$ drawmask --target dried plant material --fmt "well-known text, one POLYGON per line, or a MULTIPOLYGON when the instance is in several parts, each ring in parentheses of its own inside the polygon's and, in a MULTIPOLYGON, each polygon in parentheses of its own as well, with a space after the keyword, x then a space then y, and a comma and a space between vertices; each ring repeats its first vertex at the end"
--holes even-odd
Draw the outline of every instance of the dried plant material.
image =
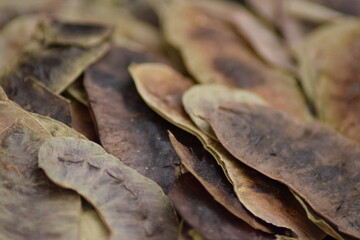
POLYGON ((194 76, 196 80, 202 83, 212 83, 214 82, 234 86, 252 91, 262 97, 272 105, 287 112, 304 119, 310 118, 302 95, 299 90, 295 79, 281 71, 275 70, 264 66, 250 51, 237 35, 227 26, 216 19, 210 17, 187 1, 181 1, 161 2, 165 6, 157 6, 159 12, 161 17, 167 41, 179 49, 189 72, 194 76))
POLYGON ((70 101, 61 96, 55 94, 45 87, 38 81, 31 77, 27 77, 22 81, 17 81, 11 82, 11 85, 4 85, 3 88, 7 94, 8 98, 15 102, 27 111, 45 115, 69 125, 71 124, 70 101))
POLYGON ((197 127, 212 138, 216 139, 215 134, 206 120, 217 107, 222 103, 231 101, 232 102, 240 102, 252 104, 260 104, 265 105, 267 104, 262 98, 255 94, 248 91, 230 87, 220 84, 203 84, 201 85, 196 85, 188 89, 183 95, 182 100, 185 110, 197 127))
POLYGON ((55 3, 54 0, 39 0, 25 1, 27 2, 20 0, 14 0, 10 1, 1 1, 0 4, 0 9, 9 9, 28 10, 40 9, 44 10, 49 7, 56 4, 55 3))
POLYGON ((16 9, 8 8, 0 8, 0 29, 1 29, 8 23, 12 20, 19 16, 23 14, 24 13, 16 9))
POLYGON ((198 0, 194 2, 211 15, 218 19, 222 19, 227 23, 232 25, 242 37, 244 37, 259 56, 267 62, 276 67, 292 71, 295 69, 292 65, 290 55, 285 47, 282 39, 276 34, 275 29, 271 29, 269 25, 259 19, 248 10, 240 4, 232 3, 229 1, 207 0, 208 1, 198 0))
POLYGON ((39 47, 32 47, 31 49, 24 52, 15 63, 8 67, 0 76, 0 85, 9 92, 17 90, 11 86, 20 86, 26 77, 32 77, 38 80, 51 91, 58 94, 67 88, 88 66, 92 64, 104 55, 108 49, 108 44, 104 43, 104 44, 87 49, 83 49, 72 46, 65 47, 57 46, 45 48, 39 47))
POLYGON ((135 169, 142 174, 158 183, 166 192, 170 184, 175 180, 179 170, 178 166, 180 162, 176 153, 172 147, 167 135, 166 129, 172 129, 172 126, 165 121, 150 109, 146 105, 138 94, 134 83, 128 71, 128 66, 133 62, 142 62, 153 61, 156 59, 142 52, 136 52, 123 48, 113 48, 105 57, 87 70, 85 74, 84 85, 89 97, 90 106, 94 116, 99 136, 101 143, 107 151, 115 156, 128 166, 135 169))
POLYGON ((45 136, 51 136, 50 132, 37 120, 31 116, 28 112, 24 110, 16 104, 8 99, 4 91, 0 87, 0 132, 14 124, 16 121, 20 121, 24 123, 32 129, 37 132, 45 136))
POLYGON ((279 7, 281 3, 284 0, 270 0, 266 1, 258 0, 246 0, 246 3, 259 15, 266 20, 271 23, 275 23, 278 19, 280 17, 278 14, 279 7))
POLYGON ((128 9, 130 13, 138 19, 151 25, 157 28, 161 27, 160 26, 158 17, 152 8, 147 0, 139 0, 141 1, 137 1, 127 2, 127 3, 125 7, 128 9))
POLYGON ((75 99, 71 99, 71 106, 72 124, 72 128, 73 128, 80 133, 84 135, 88 139, 92 141, 97 142, 98 140, 97 133, 96 133, 94 124, 90 115, 88 107, 85 106, 76 100, 75 99))
POLYGON ((309 204, 311 208, 329 222, 337 227, 339 231, 354 237, 360 238, 360 230, 358 218, 360 211, 357 204, 359 200, 359 187, 360 180, 358 158, 360 154, 360 149, 357 144, 329 129, 314 123, 303 123, 277 110, 260 106, 228 103, 217 109, 211 116, 211 125, 217 136, 226 149, 238 159, 251 167, 272 178, 285 184, 309 204))
POLYGON ((358 89, 360 78, 358 66, 360 35, 360 21, 356 19, 342 19, 325 26, 317 30, 306 39, 301 47, 298 51, 298 57, 300 64, 300 71, 302 75, 303 84, 307 94, 314 104, 320 119, 328 125, 343 134, 357 141, 360 141, 360 115, 358 114, 360 107, 360 93, 358 89))
POLYGON ((206 191, 196 180, 191 174, 186 174, 181 176, 174 184, 170 190, 169 197, 180 214, 194 229, 208 240, 239 239, 249 240, 272 239, 274 238, 272 236, 253 229, 248 225, 224 209, 221 205, 214 201, 210 195, 206 191))
POLYGON ((314 23, 321 23, 334 20, 334 19, 339 18, 344 16, 342 13, 331 9, 316 3, 316 1, 302 0, 285 0, 286 11, 290 14, 289 15, 301 20, 306 21, 308 21, 314 23))
POLYGON ((192 228, 185 222, 182 220, 180 223, 179 230, 179 234, 177 240, 206 240, 200 235, 192 228))
POLYGON ((163 50, 163 42, 161 34, 155 27, 145 22, 139 20, 131 14, 118 6, 111 6, 104 4, 91 4, 83 3, 76 6, 70 6, 61 10, 61 11, 57 13, 57 17, 66 21, 94 22, 95 21, 101 24, 111 25, 113 30, 111 38, 113 43, 117 46, 119 46, 140 50, 145 50, 161 54, 163 50))
POLYGON ((43 42, 47 45, 66 45, 77 46, 86 48, 95 46, 100 44, 110 37, 112 31, 110 27, 103 25, 95 23, 87 23, 63 22, 56 20, 51 20, 53 21, 46 22, 41 26, 43 30, 43 42))
POLYGON ((215 159, 208 153, 205 153, 200 159, 191 152, 189 148, 180 143, 170 132, 169 136, 173 146, 181 160, 181 162, 211 195, 219 203, 231 213, 257 229, 262 229, 267 232, 272 232, 271 228, 265 228, 263 223, 259 224, 259 220, 247 211, 237 198, 232 185, 227 179, 220 167, 216 163, 215 159))
MULTIPOLYGON (((205 149, 211 153, 222 168, 229 181, 233 184, 235 193, 242 204, 253 214, 263 220, 274 225, 290 229, 303 239, 312 239, 317 240, 322 238, 325 235, 309 221, 305 213, 299 204, 288 190, 288 189, 256 172, 242 164, 235 159, 215 140, 207 136, 196 127, 183 109, 181 101, 183 93, 192 86, 191 81, 167 66, 162 64, 147 63, 130 66, 130 71, 135 81, 138 91, 149 106, 170 122, 196 136, 202 143, 205 149)), ((267 232, 268 226, 251 225, 255 228, 259 228, 267 232)))
POLYGON ((104 225, 104 224, 95 210, 91 209, 92 210, 87 210, 82 212, 81 216, 80 227, 80 235, 79 240, 108 240, 110 235, 109 232, 104 225))
POLYGON ((360 2, 356 0, 337 0, 333 1, 323 0, 314 0, 313 2, 326 6, 328 8, 330 8, 336 10, 336 11, 351 15, 360 16, 360 2))
POLYGON ((126 166, 113 156, 107 153, 98 145, 92 142, 75 138, 51 138, 43 143, 39 151, 39 165, 50 179, 61 186, 72 189, 80 194, 93 205, 110 230, 110 239, 132 239, 136 240, 149 239, 175 239, 177 235, 177 229, 178 225, 175 213, 165 195, 157 184, 141 175, 136 171, 126 166))
POLYGON ((73 129, 62 123, 49 117, 34 113, 30 113, 24 110, 15 103, 8 99, 4 91, 0 87, 0 132, 13 124, 17 121, 23 122, 32 129, 37 132, 45 136, 68 136, 81 138, 86 139, 83 135, 77 132, 73 129))
POLYGON ((88 99, 85 89, 83 85, 83 79, 81 76, 80 79, 79 79, 69 86, 66 90, 67 93, 81 103, 86 106, 89 106, 88 99))
POLYGON ((64 136, 70 137, 74 137, 84 139, 86 139, 86 137, 72 128, 64 124, 49 117, 34 113, 29 113, 29 114, 32 118, 40 123, 42 127, 46 129, 48 133, 48 135, 50 135, 54 137, 66 137, 64 136))
POLYGON ((0 134, 0 143, 1 147, 0 154, 0 196, 0 204, 2 211, 0 215, 0 225, 1 239, 17 239, 22 240, 33 239, 46 240, 51 239, 62 240, 78 240, 81 205, 80 197, 74 192, 62 189, 49 181, 43 172, 38 167, 38 151, 40 146, 43 142, 45 137, 29 128, 25 125, 19 123, 15 123, 0 134))
POLYGON ((288 11, 287 0, 270 0, 266 1, 258 0, 246 0, 258 14, 264 18, 277 27, 283 36, 286 44, 289 49, 294 50, 303 39, 306 34, 306 27, 288 11))
POLYGON ((334 238, 338 240, 344 240, 344 239, 333 227, 312 210, 308 204, 295 193, 292 191, 291 191, 295 197, 299 202, 305 210, 307 215, 310 220, 326 233, 334 238))
POLYGON ((32 14, 30 15, 25 15, 17 17, 8 23, 2 28, 0 30, 0 38, 1 36, 0 47, 1 54, 0 63, 0 69, 4 68, 8 63, 16 58, 18 54, 22 51, 24 47, 32 38, 42 18, 38 15, 32 14))

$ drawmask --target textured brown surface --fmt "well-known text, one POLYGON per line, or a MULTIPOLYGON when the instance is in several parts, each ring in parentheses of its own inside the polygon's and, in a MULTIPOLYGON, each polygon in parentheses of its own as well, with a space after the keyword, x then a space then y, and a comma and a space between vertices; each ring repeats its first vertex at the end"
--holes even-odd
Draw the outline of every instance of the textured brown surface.
POLYGON ((213 200, 211 196, 195 178, 191 174, 187 173, 179 178, 170 189, 169 196, 175 207, 180 214, 194 229, 208 240, 233 240, 240 239, 247 240, 274 239, 274 237, 255 230, 244 222, 237 218, 226 210, 220 204, 213 200))
POLYGON ((71 99, 71 106, 72 124, 72 128, 79 132, 85 136, 90 140, 98 143, 98 139, 94 124, 90 115, 88 107, 84 105, 76 100, 72 98, 71 99))
POLYGON ((169 201, 159 186, 148 178, 146 178, 133 169, 126 166, 113 156, 106 153, 102 147, 92 142, 75 138, 51 138, 43 143, 39 151, 39 165, 50 179, 61 186, 75 190, 93 205, 110 230, 110 239, 132 239, 136 240, 151 239, 158 240, 171 239, 175 239, 177 234, 178 224, 175 213, 171 206, 169 201))
POLYGON ((104 55, 108 48, 107 43, 87 49, 84 49, 72 46, 55 46, 46 48, 36 47, 23 53, 15 63, 7 68, 0 76, 0 84, 8 94, 15 91, 17 86, 21 85, 25 78, 32 77, 39 81, 50 90, 56 93, 60 93, 68 87, 86 68, 104 55))
POLYGON ((78 240, 81 205, 80 197, 73 192, 62 189, 50 182, 41 169, 38 168, 38 151, 40 146, 43 142, 45 137, 34 131, 24 125, 16 122, 15 124, 3 131, 0 136, 0 204, 1 208, 0 221, 0 238, 6 240, 18 239, 19 240, 35 239, 42 240, 78 240))
POLYGON ((218 19, 222 20, 227 24, 234 28, 238 34, 245 38, 254 51, 263 59, 270 64, 281 68, 292 69, 290 57, 280 37, 276 34, 274 30, 254 15, 246 8, 239 4, 229 1, 199 0, 194 2, 195 5, 199 5, 199 7, 212 17, 218 19))
POLYGON ((49 90, 36 80, 36 79, 29 77, 31 78, 26 78, 22 81, 16 81, 12 82, 11 86, 7 85, 4 85, 4 90, 7 94, 10 100, 15 102, 27 111, 45 115, 62 122, 68 125, 71 125, 70 102, 66 99, 60 96, 55 94, 49 90))
POLYGON ((308 118, 308 114, 304 99, 299 90, 294 78, 283 72, 269 68, 260 62, 257 58, 248 48, 239 36, 228 26, 217 19, 210 16, 200 9, 195 7, 189 1, 158 1, 157 11, 160 13, 166 39, 169 42, 180 51, 188 71, 194 76, 195 80, 202 83, 221 83, 247 89, 258 94, 272 105, 301 118, 308 118))
POLYGON ((261 97, 249 91, 244 90, 237 88, 229 87, 222 84, 200 84, 194 86, 189 89, 183 94, 182 101, 184 107, 186 112, 190 117, 197 127, 206 134, 212 138, 216 139, 215 133, 214 133, 206 119, 210 117, 211 114, 221 103, 226 102, 233 101, 252 104, 267 104, 261 97))
POLYGON ((252 214, 247 211, 237 198, 232 185, 228 180, 214 158, 207 152, 201 153, 198 159, 194 152, 194 144, 192 144, 190 149, 181 143, 169 132, 169 136, 173 146, 180 158, 181 162, 201 184, 212 197, 225 208, 230 212, 247 223, 251 226, 256 226, 261 229, 271 232, 271 228, 265 230, 263 226, 259 225, 259 220, 255 218, 252 214))
POLYGON ((359 142, 360 140, 360 113, 360 70, 358 64, 358 60, 360 57, 360 21, 357 19, 340 19, 330 24, 326 25, 313 32, 304 42, 297 55, 299 60, 300 65, 301 79, 307 94, 313 102, 318 114, 319 118, 328 125, 345 135, 359 142))
MULTIPOLYGON (((192 86, 191 81, 167 66, 162 64, 147 64, 134 65, 130 69, 136 83, 137 89, 148 105, 166 119, 197 137, 202 142, 204 146, 215 158, 217 162, 222 168, 229 181, 233 183, 234 189, 237 196, 241 203, 253 214, 263 220, 274 225, 290 229, 303 239, 312 239, 316 240, 321 239, 324 234, 308 220, 305 212, 294 198, 287 188, 249 168, 239 162, 226 151, 216 140, 212 139, 203 133, 193 124, 188 116, 183 109, 181 101, 182 96, 186 90, 192 86), (162 87, 154 88, 157 84, 162 87)), ((253 227, 267 231, 268 227, 267 225, 260 226, 261 222, 257 222, 253 227)), ((244 216, 246 220, 250 216, 244 216)))
POLYGON ((41 25, 44 33, 43 40, 46 45, 68 45, 84 47, 91 47, 99 44, 105 40, 105 39, 110 37, 111 32, 111 28, 104 25, 93 23, 80 23, 62 22, 57 20, 53 20, 41 25))
POLYGON ((359 192, 360 184, 359 164, 360 150, 358 145, 333 131, 317 124, 305 124, 274 109, 263 107, 229 103, 219 108, 211 117, 211 125, 222 144, 235 156, 241 161, 270 177, 286 184, 305 200, 315 211, 336 226, 342 232, 360 238, 359 206, 360 196, 359 192))
POLYGON ((144 53, 131 51, 124 48, 113 48, 103 59, 88 69, 85 74, 84 85, 89 97, 90 105, 95 118, 100 140, 105 149, 118 158, 127 165, 135 169, 145 176, 157 182, 165 191, 168 187, 176 178, 178 167, 180 162, 168 138, 166 130, 174 128, 151 110, 143 101, 136 91, 135 85, 128 71, 128 66, 133 62, 142 62, 153 61, 155 59, 144 53))
POLYGON ((321 4, 325 6, 344 13, 351 15, 360 16, 360 2, 356 0, 314 0, 314 2, 321 4))
POLYGON ((29 113, 7 98, 7 97, 4 91, 0 87, 0 132, 14 124, 16 121, 20 121, 24 123, 32 129, 37 132, 45 136, 51 136, 50 132, 44 128, 44 126, 37 120, 32 117, 29 113))

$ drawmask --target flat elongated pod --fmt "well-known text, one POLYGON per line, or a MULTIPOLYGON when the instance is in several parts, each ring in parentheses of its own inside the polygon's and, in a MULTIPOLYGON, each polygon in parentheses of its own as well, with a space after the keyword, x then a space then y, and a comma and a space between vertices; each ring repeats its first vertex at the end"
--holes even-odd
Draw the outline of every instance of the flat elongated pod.
POLYGON ((28 14, 30 15, 25 15, 17 17, 7 23, 4 27, 0 29, 0 35, 2 40, 0 43, 0 49, 1 53, 0 62, 0 69, 4 68, 7 65, 13 60, 16 59, 17 55, 21 53, 24 47, 32 38, 41 20, 41 16, 34 14, 28 14))
POLYGON ((359 113, 360 107, 360 93, 357 86, 360 84, 360 76, 357 62, 360 55, 358 49, 360 42, 360 21, 356 19, 341 19, 330 24, 324 26, 313 32, 303 43, 297 52, 300 67, 301 79, 307 94, 314 104, 320 119, 325 123, 341 133, 357 141, 360 141, 360 117, 359 113))
POLYGON ((119 158, 122 162, 138 171, 142 174, 158 183, 165 191, 171 183, 175 180, 178 173, 178 166, 180 162, 168 138, 166 130, 174 128, 155 113, 146 105, 138 94, 134 83, 128 71, 128 66, 134 62, 142 62, 155 61, 156 59, 145 53, 132 51, 125 48, 113 48, 104 58, 92 66, 85 72, 84 85, 89 97, 90 106, 94 115, 99 136, 101 143, 107 151, 119 158))
POLYGON ((50 239, 59 240, 78 240, 81 205, 80 197, 76 193, 60 188, 51 182, 38 167, 38 151, 46 136, 40 134, 21 123, 16 123, 0 133, 0 141, 1 145, 0 156, 0 207, 1 211, 0 218, 0 238, 6 240, 18 239, 20 240, 33 239, 46 240, 50 239))
POLYGON ((56 46, 44 48, 42 47, 33 47, 22 54, 17 61, 6 68, 0 75, 0 85, 8 92, 16 91, 16 86, 21 85, 21 82, 27 77, 33 77, 42 83, 47 88, 55 93, 60 93, 68 87, 88 66, 92 64, 104 55, 108 49, 109 45, 105 43, 94 47, 86 49, 72 46, 56 46))
POLYGON ((66 90, 66 92, 78 101, 84 105, 88 107, 89 106, 87 94, 83 85, 83 79, 81 76, 80 79, 79 79, 69 86, 66 90))
POLYGON ((90 114, 88 107, 83 105, 83 104, 72 98, 71 99, 71 106, 72 124, 72 128, 74 129, 85 136, 90 140, 96 142, 98 141, 98 139, 95 127, 90 114))
POLYGON ((182 100, 185 110, 197 127, 205 133, 212 137, 216 140, 216 137, 214 133, 206 119, 210 117, 211 113, 222 103, 232 101, 247 103, 252 104, 261 104, 265 105, 267 104, 262 98, 255 94, 249 91, 243 90, 236 88, 230 87, 220 84, 202 84, 200 85, 196 85, 188 89, 183 95, 182 100))
MULTIPOLYGON (((287 188, 269 179, 247 167, 239 162, 224 149, 219 142, 209 137, 196 127, 184 110, 181 101, 183 93, 192 86, 191 81, 178 73, 169 67, 162 64, 142 64, 131 66, 130 71, 135 81, 138 91, 149 106, 170 122, 194 135, 201 141, 205 148, 211 153, 222 168, 229 181, 233 184, 236 195, 240 201, 251 213, 267 222, 277 226, 288 228, 304 239, 321 239, 324 234, 309 221, 305 213, 299 204, 293 197, 287 188)), ((268 231, 267 225, 260 226, 261 222, 252 227, 268 231)))
POLYGON ((193 228, 208 240, 224 240, 241 239, 248 240, 273 239, 272 236, 255 230, 245 223, 228 212, 211 197, 202 186, 202 185, 198 183, 194 177, 188 173, 189 174, 182 175, 174 184, 170 190, 169 197, 180 214, 193 228))
POLYGON ((46 129, 48 135, 50 135, 54 137, 66 137, 64 136, 70 137, 74 137, 84 139, 86 139, 86 137, 72 128, 63 123, 46 116, 34 113, 28 113, 31 117, 39 123, 40 123, 41 127, 46 129))
MULTIPOLYGON (((173 146, 180 158, 182 163, 210 194, 214 199, 230 212, 247 223, 251 226, 255 226, 260 229, 264 228, 258 223, 259 221, 245 209, 238 199, 234 191, 232 184, 228 181, 221 168, 216 163, 215 159, 208 153, 202 154, 201 159, 196 156, 191 150, 177 140, 172 133, 168 133, 173 146)), ((265 230, 271 232, 270 228, 265 230)))
POLYGON ((7 85, 3 85, 3 88, 7 95, 9 99, 15 102, 27 111, 45 115, 62 122, 68 125, 71 125, 70 102, 62 96, 55 94, 48 89, 35 79, 31 77, 27 77, 21 81, 14 81, 11 86, 7 85))
POLYGON ((159 186, 149 179, 144 177, 136 171, 126 166, 118 159, 111 155, 106 153, 102 147, 92 142, 75 138, 51 138, 43 143, 39 151, 39 165, 45 172, 48 177, 58 185, 75 190, 93 205, 103 220, 110 230, 110 239, 132 239, 136 240, 149 239, 175 239, 177 234, 178 223, 174 212, 167 198, 159 186))
POLYGON ((256 13, 270 22, 274 25, 277 26, 281 33, 285 39, 287 47, 291 48, 292 51, 302 40, 306 34, 306 27, 299 21, 295 17, 291 16, 288 10, 288 0, 269 0, 265 2, 260 0, 247 0, 247 3, 254 9, 256 13))
POLYGON ((314 2, 323 5, 328 8, 334 9, 335 10, 349 15, 360 16, 360 5, 359 1, 355 0, 346 0, 336 1, 316 0, 312 1, 314 2))
POLYGON ((211 116, 211 125, 218 138, 228 151, 242 162, 268 176, 285 184, 309 204, 312 209, 326 220, 337 227, 339 231, 354 237, 360 238, 359 216, 360 212, 358 202, 360 201, 359 186, 360 182, 359 167, 360 148, 356 143, 319 124, 313 123, 304 123, 277 110, 261 106, 228 103, 217 109, 211 116))
POLYGON ((329 21, 331 21, 337 18, 344 17, 344 14, 333 9, 327 7, 323 5, 316 3, 316 1, 303 0, 299 1, 295 0, 286 0, 285 3, 286 10, 289 14, 290 15, 298 19, 311 22, 314 23, 323 23, 329 21))
POLYGON ((21 121, 35 131, 45 136, 68 136, 81 138, 86 139, 83 135, 63 123, 53 119, 49 117, 34 113, 27 112, 15 103, 8 99, 4 91, 0 87, 0 132, 10 126, 17 121, 21 121))
POLYGON ((212 0, 208 1, 198 0, 193 2, 213 17, 224 20, 225 23, 229 24, 235 28, 236 32, 240 34, 249 44, 261 58, 271 65, 282 69, 293 70, 290 55, 284 45, 283 41, 269 25, 259 19, 246 8, 239 4, 233 3, 229 1, 224 1, 212 0))
POLYGON ((43 38, 44 44, 49 45, 67 45, 83 47, 92 47, 98 45, 110 37, 111 33, 111 28, 107 26, 95 23, 84 23, 68 22, 64 22, 56 20, 45 22, 41 26, 43 30, 43 38))
POLYGON ((161 34, 158 29, 151 25, 138 19, 122 8, 116 6, 97 4, 90 4, 83 2, 75 6, 70 5, 57 12, 56 14, 58 18, 71 22, 95 22, 112 26, 113 31, 111 35, 112 42, 117 46, 130 47, 134 49, 141 49, 153 52, 160 53, 163 51, 163 42, 161 34))
POLYGON ((209 16, 203 11, 193 5, 188 1, 157 1, 156 6, 162 20, 166 40, 180 51, 186 66, 188 70, 199 83, 219 83, 234 86, 252 91, 256 93, 262 97, 272 105, 299 117, 305 119, 309 117, 305 103, 294 78, 284 72, 272 69, 263 65, 252 53, 231 28, 221 22, 209 16))
POLYGON ((50 132, 36 119, 31 116, 31 114, 24 110, 19 106, 15 103, 8 99, 5 93, 1 87, 0 89, 0 132, 14 124, 17 121, 21 121, 35 131, 45 136, 51 136, 50 132))
POLYGON ((91 209, 92 210, 83 210, 81 215, 80 230, 80 235, 79 240, 108 240, 109 238, 109 232, 104 225, 104 224, 95 210, 91 209))

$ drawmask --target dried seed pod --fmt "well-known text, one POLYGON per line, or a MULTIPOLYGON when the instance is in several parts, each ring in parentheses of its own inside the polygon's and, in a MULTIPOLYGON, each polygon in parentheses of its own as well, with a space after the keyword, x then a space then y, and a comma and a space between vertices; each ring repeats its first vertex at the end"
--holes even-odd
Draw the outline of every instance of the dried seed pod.
POLYGON ((86 49, 84 49, 72 46, 60 46, 44 48, 38 46, 24 52, 17 61, 3 71, 0 77, 0 84, 5 90, 8 93, 16 90, 17 86, 21 85, 26 77, 33 77, 39 81, 50 90, 58 94, 65 90, 88 66, 92 64, 100 58, 107 52, 109 45, 105 43, 94 47, 86 49))
POLYGON ((170 204, 167 198, 159 186, 149 179, 143 176, 136 171, 126 166, 118 159, 111 155, 106 153, 102 147, 92 142, 75 138, 52 138, 45 141, 40 148, 39 153, 39 165, 45 172, 48 177, 58 185, 75 190, 93 205, 110 230, 110 239, 117 239, 121 238, 138 240, 147 239, 175 239, 177 235, 178 224, 175 213, 170 204))
POLYGON ((306 201, 314 211, 338 228, 339 231, 354 237, 360 238, 360 230, 358 218, 360 211, 358 203, 360 196, 359 192, 360 184, 359 166, 360 149, 356 143, 319 124, 313 123, 304 123, 277 110, 267 107, 232 103, 228 103, 217 109, 211 116, 211 125, 218 138, 227 150, 242 162, 259 171, 269 177, 285 184, 306 201))
POLYGON ((169 197, 172 201, 175 207, 183 218, 198 232, 208 240, 233 240, 237 239, 252 240, 257 240, 274 239, 271 235, 256 231, 244 222, 225 210, 222 206, 215 202, 202 186, 196 180, 191 174, 184 174, 178 179, 171 188, 169 193, 169 197))
POLYGON ((231 28, 216 19, 212 18, 195 6, 186 1, 155 1, 159 4, 154 4, 157 8, 163 24, 165 39, 180 51, 188 71, 193 75, 198 82, 205 83, 219 83, 234 86, 252 91, 262 97, 273 106, 283 110, 304 119, 309 119, 309 114, 304 100, 293 77, 281 71, 275 70, 265 66, 257 59, 231 28))
POLYGON ((358 87, 360 83, 360 77, 357 61, 360 55, 359 49, 360 37, 360 21, 356 19, 340 19, 315 31, 305 40, 303 44, 298 50, 297 54, 300 64, 301 79, 307 94, 312 101, 317 111, 319 118, 325 123, 341 133, 357 141, 360 141, 360 117, 359 113, 360 105, 360 92, 358 87))
POLYGON ((84 85, 89 97, 90 106, 94 116, 100 140, 105 149, 119 158, 122 162, 138 171, 145 176, 153 180, 157 183, 166 191, 169 186, 176 178, 179 171, 179 167, 180 162, 168 138, 166 130, 173 127, 165 121, 150 109, 146 105, 138 94, 134 83, 128 71, 128 66, 133 62, 142 62, 155 61, 156 59, 145 53, 132 51, 125 48, 113 48, 104 58, 89 68, 85 74, 84 85))
POLYGON ((48 180, 43 171, 38 168, 38 151, 46 136, 42 135, 23 124, 19 123, 15 123, 3 131, 0 135, 0 143, 1 147, 0 154, 0 191, 1 193, 0 204, 2 211, 0 215, 0 230, 2 239, 33 239, 46 240, 51 239, 62 240, 78 240, 81 205, 80 197, 74 192, 62 189, 57 186, 48 180))
POLYGON ((112 29, 108 26, 95 23, 86 23, 64 22, 56 20, 51 21, 45 22, 42 25, 43 35, 41 40, 43 41, 45 45, 54 45, 77 46, 87 48, 99 45, 111 36, 112 29))
POLYGON ((15 102, 27 111, 45 115, 62 122, 68 125, 72 125, 71 124, 70 101, 63 97, 52 92, 38 81, 32 77, 27 77, 22 81, 14 81, 11 86, 7 85, 2 86, 4 90, 7 94, 8 98, 15 102))
POLYGON ((220 84, 203 84, 199 85, 196 85, 188 89, 183 95, 182 100, 185 110, 197 127, 205 133, 212 137, 216 139, 215 133, 212 130, 209 124, 206 120, 211 114, 220 104, 225 102, 232 101, 254 104, 261 104, 266 105, 267 103, 262 98, 257 95, 253 93, 248 91, 230 87, 220 84))
MULTIPOLYGON (((202 132, 193 124, 183 108, 181 101, 183 93, 192 86, 191 81, 178 73, 166 65, 160 64, 147 63, 131 66, 130 71, 134 79, 139 92, 148 105, 162 116, 177 126, 194 135, 202 142, 204 146, 214 157, 218 163, 223 169, 230 182, 233 183, 235 192, 241 203, 252 213, 263 220, 274 225, 290 229, 303 239, 321 239, 325 234, 321 231, 308 220, 306 214, 299 204, 294 198, 287 188, 269 179, 245 166, 232 157, 219 143, 202 132)), ((269 231, 267 226, 258 221, 253 227, 265 231, 269 231)), ((243 219, 248 219, 248 216, 243 216, 243 219)))

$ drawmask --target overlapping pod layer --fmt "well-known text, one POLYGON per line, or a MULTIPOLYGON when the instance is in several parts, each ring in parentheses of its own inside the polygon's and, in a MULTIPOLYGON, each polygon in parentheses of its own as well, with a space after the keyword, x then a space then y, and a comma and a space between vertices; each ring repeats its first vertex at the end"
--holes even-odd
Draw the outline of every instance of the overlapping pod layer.
POLYGON ((194 227, 194 229, 207 239, 212 240, 242 239, 247 240, 261 240, 274 239, 271 235, 256 231, 248 225, 224 209, 217 202, 213 200, 211 195, 208 194, 201 184, 200 185, 191 174, 187 173, 179 177, 179 179, 172 186, 169 192, 169 197, 182 217, 194 227))
POLYGON ((279 108, 300 118, 307 119, 309 116, 305 102, 299 90, 295 79, 281 71, 272 69, 262 64, 247 47, 240 37, 222 22, 214 18, 212 18, 204 11, 187 1, 181 1, 175 0, 169 1, 153 0, 153 4, 160 16, 163 26, 166 40, 179 50, 188 70, 196 80, 201 83, 219 83, 234 86, 255 92, 267 101, 273 106, 279 108))
POLYGON ((212 114, 210 122, 216 135, 225 148, 240 161, 255 169, 269 177, 285 184, 309 204, 312 209, 330 223, 334 225, 341 232, 354 237, 360 238, 359 216, 360 212, 358 202, 360 201, 359 188, 360 181, 359 168, 360 149, 357 143, 352 141, 330 129, 316 123, 304 123, 282 112, 268 107, 233 103, 228 103, 221 106, 212 114))
POLYGON ((196 85, 190 88, 183 94, 182 98, 182 102, 185 110, 197 127, 202 131, 215 139, 217 138, 214 133, 206 119, 210 117, 211 113, 222 103, 232 101, 254 104, 258 104, 267 105, 267 102, 257 95, 245 90, 240 89, 226 86, 221 84, 199 84, 201 85, 196 85))
POLYGON ((113 47, 106 56, 88 69, 85 74, 84 85, 89 97, 90 106, 95 119, 95 124, 99 134, 99 138, 105 149, 118 158, 127 165, 135 169, 145 176, 153 180, 157 183, 166 191, 170 185, 176 178, 179 173, 178 166, 180 162, 176 153, 172 147, 167 135, 167 129, 171 129, 172 126, 165 121, 150 109, 146 105, 138 94, 134 83, 128 71, 128 66, 133 62, 142 62, 155 61, 156 59, 150 55, 143 52, 134 51, 121 47, 113 47))
POLYGON ((55 46, 44 48, 37 46, 25 51, 13 65, 4 70, 0 77, 0 84, 9 95, 17 85, 21 85, 21 82, 27 77, 33 77, 36 79, 49 89, 55 93, 60 93, 64 90, 88 67, 104 55, 108 49, 108 44, 102 44, 100 45, 91 47, 90 49, 85 49, 73 46, 55 46))
POLYGON ((0 137, 1 146, 0 155, 0 190, 1 194, 0 203, 2 210, 0 217, 0 233, 1 239, 40 239, 74 240, 78 239, 81 208, 80 196, 72 192, 61 188, 52 183, 38 167, 38 159, 37 154, 40 146, 46 138, 51 136, 42 134, 37 130, 35 131, 19 120, 1 132, 0 137))
POLYGON ((52 20, 42 23, 41 27, 43 31, 41 39, 45 45, 68 45, 77 46, 85 48, 95 46, 100 44, 110 37, 111 33, 112 33, 111 28, 105 25, 92 23, 79 23, 63 22, 56 20, 52 20))
MULTIPOLYGON (((214 157, 218 163, 223 169, 230 182, 234 185, 235 192, 241 203, 254 215, 269 223, 282 227, 288 228, 304 239, 318 239, 325 235, 308 220, 304 211, 299 204, 293 197, 287 188, 263 176, 241 164, 235 159, 215 140, 209 137, 195 126, 189 117, 185 112, 182 105, 182 96, 193 84, 190 80, 184 77, 174 70, 167 66, 162 64, 142 64, 130 66, 130 71, 135 81, 138 91, 149 106, 170 122, 196 136, 202 142, 204 146, 214 157)), ((247 222, 257 229, 267 230, 264 227, 253 222, 247 222)), ((244 220, 246 216, 238 216, 244 220)))
POLYGON ((241 35, 258 55, 269 64, 276 67, 293 71, 293 68, 290 55, 285 47, 282 39, 276 34, 274 29, 257 17, 246 8, 238 4, 229 1, 207 0, 198 0, 193 2, 211 16, 224 21, 224 23, 228 24, 234 28, 239 35, 241 35))
POLYGON ((192 152, 194 148, 199 147, 199 146, 190 145, 192 151, 177 140, 172 133, 168 133, 173 146, 180 158, 182 163, 210 194, 214 199, 230 212, 250 225, 267 232, 272 232, 271 227, 265 228, 261 226, 261 222, 252 216, 239 201, 233 189, 232 184, 228 180, 214 158, 207 151, 199 156, 197 156, 192 152))
POLYGON ((358 59, 360 55, 358 49, 360 45, 360 21, 357 19, 345 18, 326 25, 312 33, 304 42, 297 52, 302 82, 307 94, 313 103, 317 111, 320 120, 341 133, 357 141, 360 141, 360 117, 359 113, 360 105, 360 93, 359 89, 360 83, 360 73, 358 67, 358 59))
POLYGON ((92 142, 75 138, 51 138, 44 142, 39 151, 39 165, 50 179, 60 186, 74 190, 81 195, 93 205, 110 231, 110 239, 132 239, 137 240, 150 239, 159 240, 176 238, 178 225, 175 213, 171 206, 169 201, 164 193, 156 183, 143 176, 133 169, 126 166, 118 159, 111 155, 106 153, 102 147, 92 142))

